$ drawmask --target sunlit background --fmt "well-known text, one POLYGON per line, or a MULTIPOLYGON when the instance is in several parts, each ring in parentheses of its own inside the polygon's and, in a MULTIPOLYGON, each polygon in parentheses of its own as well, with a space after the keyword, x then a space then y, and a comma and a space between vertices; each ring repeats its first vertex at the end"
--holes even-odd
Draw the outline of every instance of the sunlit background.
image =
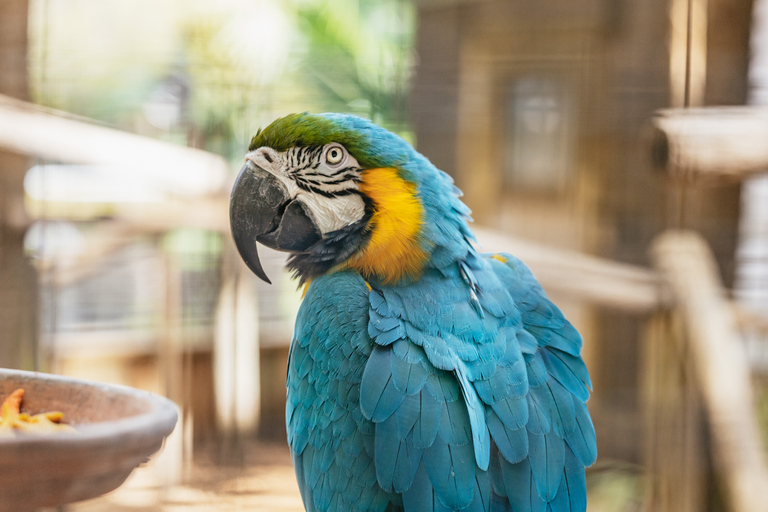
MULTIPOLYGON (((768 425, 768 180, 759 176, 768 163, 768 0, 136 0, 0 0, 0 333, 0 366, 38 370, 133 386, 166 395, 181 406, 180 422, 160 455, 113 494, 64 509, 79 512, 126 510, 302 510, 285 442, 284 389, 288 345, 302 293, 281 268, 285 256, 264 249, 265 267, 275 285, 260 283, 240 262, 228 233, 228 194, 252 134, 276 118, 291 112, 346 112, 364 116, 404 137, 457 181, 480 229, 483 248, 518 253, 585 337, 584 355, 596 390, 589 404, 598 435, 599 461, 588 473, 590 511, 689 510, 738 510, 717 427, 719 410, 706 382, 747 379, 753 396, 734 397, 750 407, 743 421, 761 428, 751 450, 763 454, 768 425), (709 350, 690 326, 708 321, 707 311, 687 306, 706 291, 681 292, 658 236, 674 228, 699 233, 725 292, 706 303, 725 313, 733 336, 723 343, 748 359, 750 374, 711 373, 697 353, 709 350), (698 114, 680 130, 674 122, 698 114)), ((675 269, 699 269, 696 257, 678 249, 692 262, 675 269)), ((696 273, 689 282, 707 281, 696 273)))

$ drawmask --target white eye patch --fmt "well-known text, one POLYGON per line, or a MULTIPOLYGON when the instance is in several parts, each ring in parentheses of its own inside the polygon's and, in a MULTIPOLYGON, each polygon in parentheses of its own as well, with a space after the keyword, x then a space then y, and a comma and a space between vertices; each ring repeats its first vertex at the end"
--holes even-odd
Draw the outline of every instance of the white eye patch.
POLYGON ((316 223, 322 234, 326 234, 338 230, 362 219, 365 214, 365 205, 361 196, 356 194, 336 197, 326 197, 321 195, 309 193, 301 189, 298 195, 303 203, 309 208, 313 215, 313 219, 316 223))

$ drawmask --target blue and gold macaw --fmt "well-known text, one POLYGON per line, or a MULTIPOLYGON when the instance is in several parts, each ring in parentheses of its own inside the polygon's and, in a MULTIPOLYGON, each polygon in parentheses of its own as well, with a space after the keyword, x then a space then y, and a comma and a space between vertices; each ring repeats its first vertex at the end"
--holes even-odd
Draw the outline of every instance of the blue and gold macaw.
POLYGON ((509 254, 479 254, 473 245, 467 208, 461 201, 453 181, 401 138, 361 118, 349 115, 304 113, 278 119, 254 137, 231 195, 230 212, 232 233, 239 252, 254 273, 269 283, 258 259, 256 242, 290 253, 286 265, 306 287, 291 345, 288 365, 286 420, 290 449, 305 508, 309 511, 472 511, 585 511, 586 505, 585 467, 596 461, 595 432, 586 405, 592 383, 580 355, 582 339, 520 260, 509 254))

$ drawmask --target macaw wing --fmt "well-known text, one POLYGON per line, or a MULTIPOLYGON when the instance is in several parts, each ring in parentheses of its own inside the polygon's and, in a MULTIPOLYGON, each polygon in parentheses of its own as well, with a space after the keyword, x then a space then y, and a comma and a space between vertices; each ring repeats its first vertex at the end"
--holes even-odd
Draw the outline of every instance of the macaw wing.
POLYGON ((518 510, 544 510, 548 504, 553 511, 580 510, 585 491, 583 467, 594 462, 594 433, 584 402, 588 396, 589 378, 579 356, 580 337, 548 299, 523 264, 508 256, 508 264, 478 259, 465 269, 479 289, 475 306, 466 285, 429 270, 416 285, 371 291, 368 332, 376 345, 365 368, 360 389, 362 414, 375 424, 375 465, 378 482, 385 490, 402 493, 405 510, 490 510, 500 503, 510 503, 518 510))
MULTIPOLYGON (((499 449, 498 461, 503 484, 494 486, 501 494, 506 494, 514 510, 582 511, 586 509, 586 485, 583 468, 594 463, 597 455, 595 432, 586 405, 592 383, 580 355, 582 340, 579 334, 547 296, 526 265, 512 255, 500 254, 487 259, 492 269, 508 291, 520 313, 521 327, 516 336, 525 365, 528 387, 527 397, 529 417, 524 433, 528 440, 528 456, 522 458, 512 442, 506 444, 504 433, 508 439, 517 424, 497 414, 499 421, 489 420, 491 434, 499 449)), ((482 392, 480 396, 493 401, 494 397, 482 392)), ((477 382, 480 389, 488 386, 484 383, 477 382)))

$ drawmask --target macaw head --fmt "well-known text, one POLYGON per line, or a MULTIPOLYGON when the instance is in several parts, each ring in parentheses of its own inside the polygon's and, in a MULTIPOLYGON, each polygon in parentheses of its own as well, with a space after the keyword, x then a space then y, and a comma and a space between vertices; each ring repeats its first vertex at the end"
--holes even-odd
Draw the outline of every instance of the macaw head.
POLYGON ((469 209, 457 198, 460 194, 449 176, 436 168, 400 137, 364 119, 352 115, 303 113, 289 115, 274 122, 254 136, 231 194, 230 219, 234 241, 246 264, 261 279, 270 282, 259 261, 257 243, 290 253, 287 266, 304 282, 329 272, 349 268, 359 271, 367 281, 392 284, 417 280, 426 267, 447 268, 463 258, 471 248, 467 240, 473 237, 467 225, 469 209))

